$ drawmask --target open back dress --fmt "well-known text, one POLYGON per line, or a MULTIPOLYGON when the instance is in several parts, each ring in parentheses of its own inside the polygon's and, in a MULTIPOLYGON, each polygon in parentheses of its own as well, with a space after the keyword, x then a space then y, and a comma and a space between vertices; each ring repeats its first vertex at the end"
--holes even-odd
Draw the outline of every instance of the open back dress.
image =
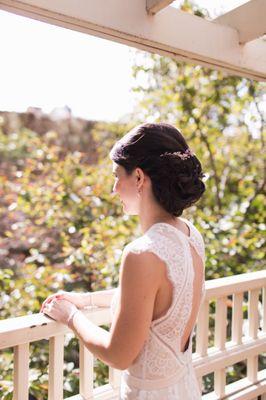
MULTIPOLYGON (((150 326, 149 333, 140 352, 131 365, 121 373, 121 380, 119 400, 201 400, 201 395, 198 383, 192 363, 192 337, 194 333, 195 323, 192 329, 188 341, 188 345, 185 351, 181 351, 181 339, 192 312, 193 296, 194 267, 191 246, 193 247, 205 266, 205 250, 203 238, 199 231, 189 220, 179 217, 190 229, 190 235, 188 236, 174 226, 167 223, 154 223, 142 236, 131 242, 125 247, 136 253, 147 251, 152 252, 156 255, 166 264, 167 276, 173 287, 173 293, 171 305, 164 315, 152 321, 150 326)), ((119 297, 120 288, 118 287, 112 300, 110 313, 114 314, 119 297)), ((199 303, 202 303, 205 292, 205 282, 203 273, 199 303)))

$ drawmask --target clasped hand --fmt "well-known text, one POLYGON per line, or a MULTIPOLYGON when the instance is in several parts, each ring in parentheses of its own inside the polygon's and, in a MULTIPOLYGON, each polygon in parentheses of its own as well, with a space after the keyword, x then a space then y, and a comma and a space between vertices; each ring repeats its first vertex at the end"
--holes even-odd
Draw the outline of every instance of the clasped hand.
POLYGON ((69 301, 59 297, 54 296, 54 297, 51 301, 46 303, 45 302, 40 311, 57 321, 67 325, 70 317, 78 308, 72 303, 69 301))

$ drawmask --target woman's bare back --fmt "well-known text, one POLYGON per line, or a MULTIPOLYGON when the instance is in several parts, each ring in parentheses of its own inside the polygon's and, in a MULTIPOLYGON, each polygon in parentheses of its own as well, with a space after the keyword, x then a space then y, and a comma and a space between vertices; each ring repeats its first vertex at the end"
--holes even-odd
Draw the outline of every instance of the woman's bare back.
MULTIPOLYGON (((192 311, 188 322, 185 329, 181 342, 181 349, 185 352, 189 339, 190 335, 196 320, 200 303, 201 294, 202 286, 202 281, 204 274, 204 266, 202 258, 198 254, 195 249, 190 242, 190 249, 193 262, 194 271, 195 275, 193 287, 193 296, 192 311)), ((153 321, 161 317, 166 314, 172 303, 173 297, 173 288, 172 284, 168 278, 167 273, 166 266, 162 265, 163 270, 162 277, 163 275, 162 282, 157 293, 154 306, 153 318, 152 319, 153 321)), ((191 237, 191 232, 189 226, 184 222, 179 219, 177 224, 174 227, 182 232, 186 236, 189 238, 191 237)))

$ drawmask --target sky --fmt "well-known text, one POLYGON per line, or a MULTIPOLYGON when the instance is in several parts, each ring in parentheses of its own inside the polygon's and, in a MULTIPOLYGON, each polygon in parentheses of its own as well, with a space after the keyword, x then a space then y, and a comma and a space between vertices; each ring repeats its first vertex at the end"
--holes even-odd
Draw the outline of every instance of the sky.
POLYGON ((133 51, 130 47, 77 32, 43 23, 2 11, 0 11, 0 44, 1 52, 0 75, 0 111, 24 111, 29 106, 40 107, 46 112, 50 112, 53 108, 67 105, 71 108, 73 115, 96 120, 116 120, 125 114, 131 111, 134 103, 131 88, 133 83, 131 69, 133 51))
MULTIPOLYGON (((116 121, 132 111, 137 100, 132 90, 134 83, 132 76, 132 68, 135 50, 127 46, 37 21, 0 10, 0 46, 1 52, 0 75, 0 111, 26 111, 28 107, 40 107, 45 112, 49 113, 55 108, 70 107, 73 115, 91 120, 97 120, 116 121)), ((247 0, 230 0, 225 3, 220 0, 197 0, 198 4, 208 9, 212 17, 220 13, 225 12, 245 2, 247 0)), ((173 6, 178 6, 181 0, 173 2, 173 6)))

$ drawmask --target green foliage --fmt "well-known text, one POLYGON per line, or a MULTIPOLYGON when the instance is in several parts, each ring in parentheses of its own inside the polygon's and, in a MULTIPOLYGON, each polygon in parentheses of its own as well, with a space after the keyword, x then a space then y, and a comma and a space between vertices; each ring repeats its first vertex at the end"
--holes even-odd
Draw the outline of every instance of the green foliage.
MULTIPOLYGON (((42 303, 48 295, 61 289, 69 291, 81 291, 105 289, 116 286, 118 282, 118 272, 121 250, 133 237, 137 219, 130 219, 121 213, 121 206, 111 194, 113 180, 111 172, 112 164, 106 154, 97 165, 89 165, 84 161, 88 154, 79 152, 64 153, 54 142, 58 134, 50 131, 41 137, 35 133, 26 129, 7 135, 0 131, 0 154, 2 174, 0 178, 2 199, 0 204, 1 220, 0 284, 1 292, 0 298, 2 306, 0 310, 2 319, 39 312, 42 303)), ((32 396, 43 399, 47 398, 47 371, 48 357, 47 342, 32 343, 30 392, 32 396)), ((78 392, 78 350, 72 351, 78 344, 75 338, 66 347, 65 377, 64 388, 67 396, 78 392)), ((0 382, 8 382, 2 389, 8 398, 13 389, 9 382, 12 377, 12 353, 6 352, 4 357, 6 365, 0 382)), ((97 375, 96 385, 105 380, 107 375, 107 367, 97 361, 95 368, 97 375)))

